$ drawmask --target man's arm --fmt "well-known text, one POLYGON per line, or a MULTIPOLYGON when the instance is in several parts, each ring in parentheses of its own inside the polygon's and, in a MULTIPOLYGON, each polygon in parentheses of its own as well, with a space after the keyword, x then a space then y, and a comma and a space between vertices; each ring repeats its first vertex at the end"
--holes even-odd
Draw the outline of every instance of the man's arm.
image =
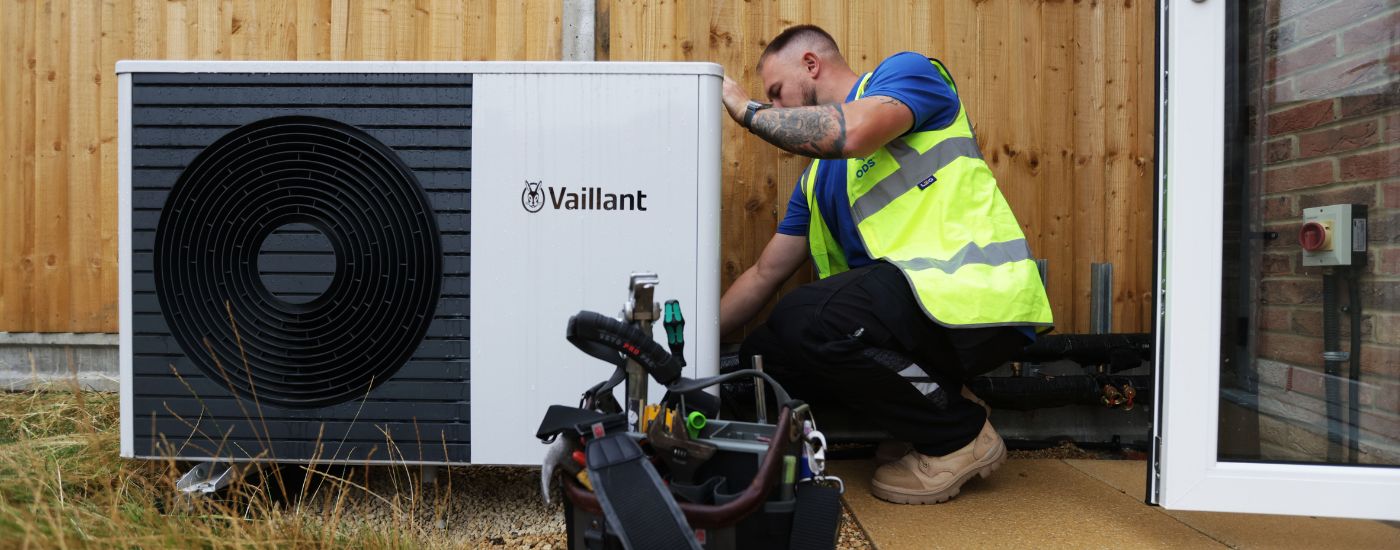
MULTIPOLYGON (((915 124, 912 110, 899 100, 884 96, 872 96, 843 104, 828 104, 809 107, 771 108, 757 111, 750 124, 750 131, 776 146, 793 153, 810 157, 828 159, 864 157, 873 153, 887 143, 908 131, 915 124)), ((730 116, 742 126, 749 98, 736 82, 726 75, 723 86, 723 102, 730 116)))
POLYGON ((775 234, 763 251, 756 263, 739 276, 721 298, 720 307, 720 335, 731 334, 753 318, 779 286, 801 266, 808 254, 807 237, 775 234))
POLYGON ((913 115, 910 109, 897 99, 880 96, 864 98, 844 104, 833 104, 804 107, 764 109, 755 113, 750 126, 752 132, 772 144, 790 152, 806 156, 827 159, 865 157, 875 152, 880 147, 908 131, 913 126, 913 115))

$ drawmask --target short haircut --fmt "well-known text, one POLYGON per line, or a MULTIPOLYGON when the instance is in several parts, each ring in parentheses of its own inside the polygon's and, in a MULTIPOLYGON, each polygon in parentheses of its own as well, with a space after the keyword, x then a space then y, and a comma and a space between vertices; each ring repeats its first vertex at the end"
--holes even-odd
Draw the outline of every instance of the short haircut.
POLYGON ((815 41, 814 50, 821 50, 829 48, 830 53, 840 56, 839 47, 831 35, 817 25, 804 24, 790 27, 784 30, 772 40, 768 44, 760 56, 758 65, 761 69, 763 63, 769 56, 782 50, 795 41, 815 41))

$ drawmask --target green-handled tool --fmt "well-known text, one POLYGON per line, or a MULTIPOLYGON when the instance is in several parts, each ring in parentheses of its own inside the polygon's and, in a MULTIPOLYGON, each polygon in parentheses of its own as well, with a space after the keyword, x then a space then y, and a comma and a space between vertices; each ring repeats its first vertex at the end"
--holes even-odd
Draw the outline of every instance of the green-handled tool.
POLYGON ((683 331, 685 323, 678 300, 669 300, 664 304, 663 325, 667 335, 667 342, 671 353, 683 367, 686 363, 683 355, 684 341, 683 331))
POLYGON ((686 429, 691 439, 697 439, 701 430, 707 425, 707 419, 704 414, 698 411, 691 411, 686 419, 686 429))

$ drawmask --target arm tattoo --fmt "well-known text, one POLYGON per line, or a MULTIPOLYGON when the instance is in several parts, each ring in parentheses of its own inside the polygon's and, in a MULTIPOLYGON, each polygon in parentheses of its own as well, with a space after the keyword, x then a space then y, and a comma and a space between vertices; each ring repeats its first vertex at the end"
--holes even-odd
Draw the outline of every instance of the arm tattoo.
POLYGON ((844 158, 844 150, 846 142, 846 121, 844 113, 839 103, 809 107, 804 107, 769 109, 756 113, 751 122, 751 131, 767 141, 789 152, 815 158, 830 159, 844 158))

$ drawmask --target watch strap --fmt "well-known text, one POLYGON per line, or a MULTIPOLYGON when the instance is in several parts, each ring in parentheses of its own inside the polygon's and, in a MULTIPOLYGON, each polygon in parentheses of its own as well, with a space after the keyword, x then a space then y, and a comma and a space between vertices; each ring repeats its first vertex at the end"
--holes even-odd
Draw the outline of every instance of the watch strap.
POLYGON ((747 105, 746 111, 743 122, 743 126, 748 129, 751 129, 751 122, 757 111, 771 107, 771 104, 760 103, 756 101, 750 100, 747 105))

